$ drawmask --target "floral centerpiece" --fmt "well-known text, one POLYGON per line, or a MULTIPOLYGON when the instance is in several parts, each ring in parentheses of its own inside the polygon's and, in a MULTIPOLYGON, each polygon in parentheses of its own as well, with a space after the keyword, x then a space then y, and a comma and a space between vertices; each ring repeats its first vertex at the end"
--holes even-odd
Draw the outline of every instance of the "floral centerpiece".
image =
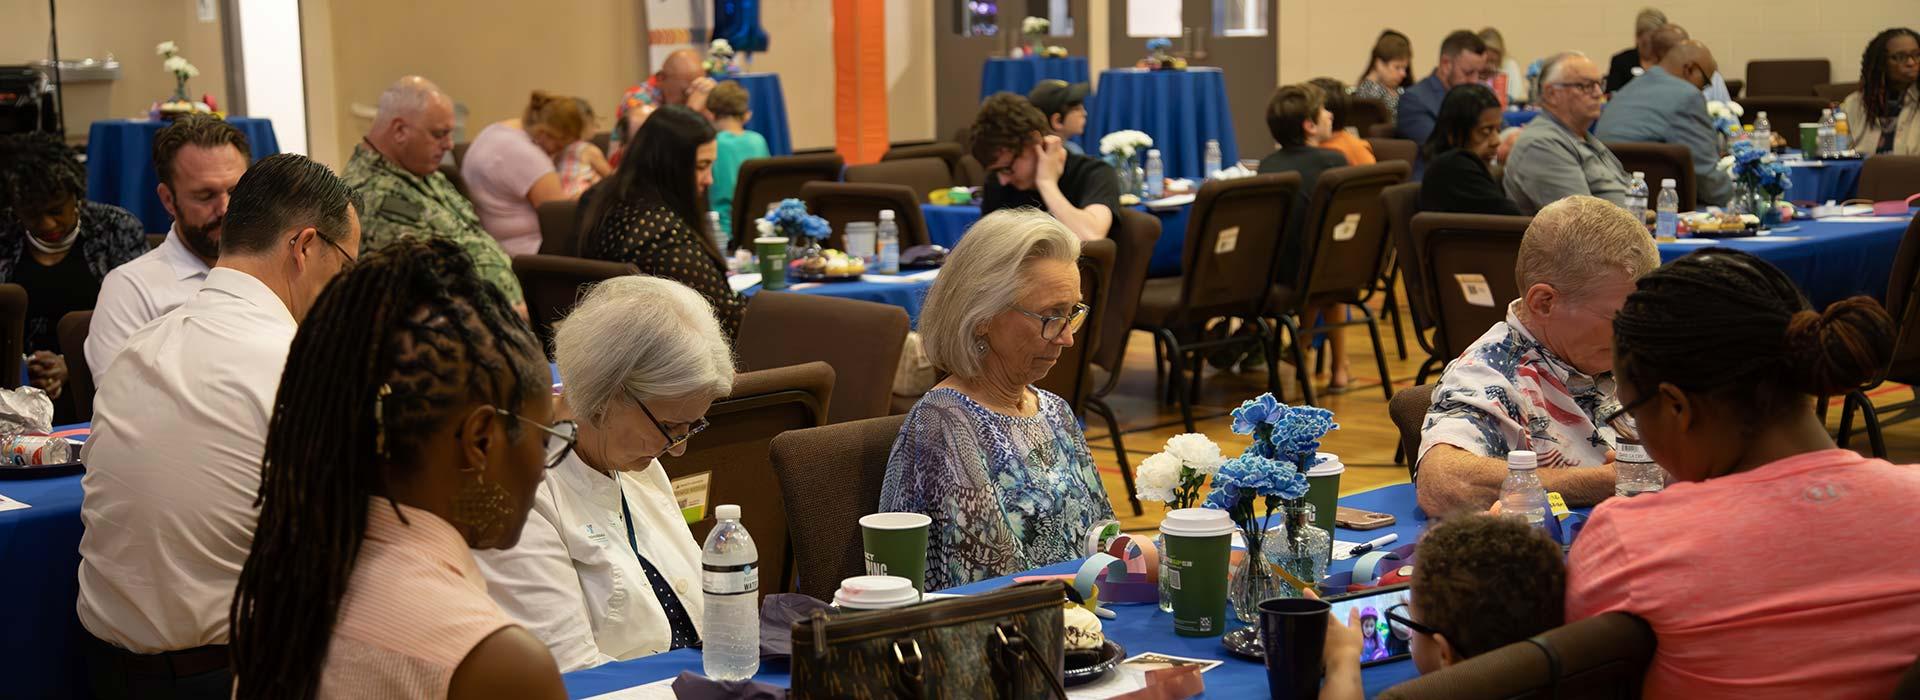
POLYGON ((767 219, 779 234, 788 238, 793 246, 803 246, 816 243, 830 234, 832 228, 824 218, 810 214, 803 201, 795 198, 789 198, 781 201, 767 219))
POLYGON ((1230 593, 1237 617, 1248 624, 1258 620, 1257 603, 1268 598, 1303 596, 1301 586, 1316 583, 1325 561, 1322 550, 1330 547, 1330 534, 1310 526, 1311 508, 1304 502, 1309 488, 1305 473, 1315 461, 1322 437, 1337 426, 1328 410, 1312 407, 1294 407, 1280 403, 1270 394, 1262 394, 1232 411, 1232 432, 1253 436, 1253 441, 1240 456, 1224 463, 1213 477, 1213 489, 1204 506, 1227 511, 1239 528, 1247 546, 1243 572, 1237 570, 1230 593), (1284 506, 1290 528, 1269 527, 1267 523, 1284 506), (1279 563, 1284 571, 1276 574, 1272 564, 1279 563))
POLYGON ((740 68, 735 62, 735 52, 729 41, 723 38, 714 38, 710 44, 707 58, 702 62, 703 69, 712 79, 719 80, 729 78, 737 75, 742 72, 740 68))
POLYGON ((172 96, 158 104, 153 111, 159 117, 169 119, 192 113, 210 113, 215 111, 212 99, 204 97, 200 102, 194 102, 188 97, 187 86, 188 80, 199 75, 198 69, 179 53, 178 45, 172 41, 166 41, 156 45, 156 55, 163 58, 163 69, 172 74, 176 81, 175 90, 172 96))
POLYGON ((1758 215, 1762 226, 1770 226, 1780 222, 1778 199, 1791 185, 1790 169, 1771 152, 1770 144, 1756 144, 1740 137, 1739 118, 1742 109, 1736 104, 1713 101, 1708 103, 1708 112, 1714 124, 1730 145, 1729 152, 1719 163, 1719 168, 1729 173, 1735 184, 1735 194, 1730 206, 1736 213, 1758 215))
POLYGON ((1145 194, 1145 172, 1136 162, 1136 158, 1144 156, 1145 151, 1153 146, 1153 139, 1143 132, 1135 130, 1123 130, 1110 133, 1101 138, 1099 147, 1104 161, 1117 170, 1122 183, 1123 193, 1140 196, 1145 194))
MULTIPOLYGON (((1225 460, 1218 445, 1202 434, 1187 433, 1169 439, 1162 451, 1147 458, 1137 467, 1135 483, 1137 498, 1142 501, 1162 502, 1170 510, 1196 507, 1200 503, 1207 480, 1218 472, 1225 460)), ((1170 612, 1172 608, 1167 563, 1164 557, 1160 560, 1159 585, 1159 608, 1170 612)), ((1164 551, 1164 538, 1155 537, 1156 548, 1164 551)))
POLYGON ((1162 37, 1157 37, 1146 41, 1147 56, 1137 63, 1135 67, 1150 70, 1183 70, 1187 68, 1187 62, 1183 58, 1170 54, 1172 43, 1170 39, 1162 37))
POLYGON ((1051 21, 1045 17, 1028 16, 1023 19, 1021 25, 1022 33, 1026 38, 1028 45, 1027 51, 1029 56, 1043 57, 1054 56, 1057 48, 1059 56, 1066 56, 1065 47, 1048 47, 1045 42, 1051 28, 1051 21))

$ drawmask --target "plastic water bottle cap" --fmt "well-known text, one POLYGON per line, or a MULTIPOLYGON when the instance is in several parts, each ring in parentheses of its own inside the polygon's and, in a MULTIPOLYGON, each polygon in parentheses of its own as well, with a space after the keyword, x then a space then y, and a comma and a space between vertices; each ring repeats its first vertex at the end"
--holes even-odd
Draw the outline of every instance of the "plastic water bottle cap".
POLYGON ((738 520, 740 517, 740 506, 732 504, 724 504, 716 507, 714 511, 715 515, 718 520, 738 520))
POLYGON ((1148 152, 1148 156, 1151 158, 1156 158, 1160 157, 1161 153, 1158 149, 1150 149, 1148 152))
POLYGON ((880 219, 883 221, 890 221, 895 219, 895 214, 894 210, 888 209, 884 209, 879 212, 880 219))
POLYGON ((1531 470, 1537 468, 1537 456, 1535 452, 1522 450, 1508 452, 1508 465, 1510 469, 1531 470))
POLYGON ((1661 181, 1661 187, 1666 188, 1672 188, 1677 186, 1676 180, 1672 178, 1663 178, 1661 181))
POLYGON ((1645 175, 1644 171, 1633 171, 1632 176, 1636 179, 1644 179, 1645 175))

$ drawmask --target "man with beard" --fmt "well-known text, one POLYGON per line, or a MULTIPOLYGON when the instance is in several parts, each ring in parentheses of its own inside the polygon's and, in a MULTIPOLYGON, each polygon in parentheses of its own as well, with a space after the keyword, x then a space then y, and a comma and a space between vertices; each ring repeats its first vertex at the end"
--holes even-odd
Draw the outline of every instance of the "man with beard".
POLYGON ((157 194, 175 222, 163 244, 130 262, 113 269, 102 281, 85 348, 86 358, 97 386, 130 334, 187 301, 199 291, 217 257, 229 194, 251 162, 249 143, 243 133, 220 118, 194 114, 177 120, 156 134, 153 158, 159 181, 157 194))

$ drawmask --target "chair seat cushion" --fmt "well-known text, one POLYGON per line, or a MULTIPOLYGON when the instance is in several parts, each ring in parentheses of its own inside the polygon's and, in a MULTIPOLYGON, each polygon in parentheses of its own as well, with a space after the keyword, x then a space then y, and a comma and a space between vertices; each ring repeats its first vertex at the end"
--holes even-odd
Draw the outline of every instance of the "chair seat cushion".
POLYGON ((1140 301, 1135 315, 1134 324, 1135 328, 1161 328, 1180 311, 1181 292, 1184 279, 1179 277, 1148 279, 1142 287, 1140 301))

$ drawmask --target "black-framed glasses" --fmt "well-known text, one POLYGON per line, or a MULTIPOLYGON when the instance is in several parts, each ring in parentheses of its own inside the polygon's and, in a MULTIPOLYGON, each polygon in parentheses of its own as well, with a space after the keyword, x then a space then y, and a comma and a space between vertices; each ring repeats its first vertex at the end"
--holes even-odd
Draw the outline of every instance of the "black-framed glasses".
POLYGON ((709 421, 703 417, 696 420, 689 424, 687 431, 677 436, 669 432, 664 424, 658 420, 645 405, 643 401, 635 400, 635 402, 658 431, 667 442, 662 451, 666 452, 675 449, 709 427, 709 421))
POLYGON ((1583 92, 1590 94, 1599 94, 1603 91, 1605 83, 1601 80, 1593 80, 1589 81, 1559 82, 1550 84, 1553 86, 1583 92))
MULTIPOLYGON (((342 267, 342 271, 352 268, 357 261, 357 256, 351 255, 340 245, 326 235, 316 230, 315 237, 323 241, 333 248, 339 253, 343 260, 342 267)), ((297 237, 289 240, 290 245, 297 245, 297 237)))
POLYGON ((1430 636, 1439 634, 1438 630, 1421 624, 1412 620, 1405 612, 1410 609, 1408 603, 1400 603, 1387 608, 1384 614, 1388 622, 1389 630, 1396 638, 1404 641, 1411 639, 1414 632, 1430 636))
POLYGON ((1057 339, 1062 332, 1075 333, 1082 327, 1091 307, 1084 303, 1076 304, 1065 316, 1044 315, 1031 312, 1015 307, 1015 311, 1041 322, 1041 337, 1049 342, 1057 339))
POLYGON ((1596 415, 1598 424, 1611 426, 1619 437, 1638 442, 1639 437, 1636 425, 1631 416, 1630 412, 1652 400, 1658 394, 1650 393, 1623 405, 1616 402, 1609 406, 1603 407, 1596 415))
POLYGON ((557 467, 572 451, 578 440, 577 424, 570 420, 562 420, 548 426, 510 411, 495 407, 495 411, 499 415, 516 419, 524 422, 545 433, 543 446, 546 457, 545 468, 550 469, 557 467))
POLYGON ((1892 53, 1888 55, 1889 63, 1898 64, 1909 62, 1920 62, 1920 52, 1902 52, 1898 53, 1892 53))

